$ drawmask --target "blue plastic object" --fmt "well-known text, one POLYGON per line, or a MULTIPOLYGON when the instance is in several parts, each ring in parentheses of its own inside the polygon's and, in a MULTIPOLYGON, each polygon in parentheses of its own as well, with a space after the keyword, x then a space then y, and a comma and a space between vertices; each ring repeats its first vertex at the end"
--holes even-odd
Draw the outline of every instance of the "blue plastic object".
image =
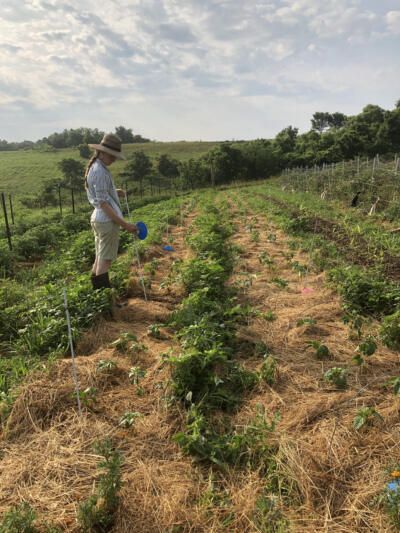
POLYGON ((174 248, 170 245, 165 245, 163 248, 164 250, 169 251, 174 251, 174 248))
POLYGON ((397 481, 391 482, 389 482, 386 487, 386 492, 388 497, 390 501, 398 500, 400 497, 400 482, 396 480, 397 481))
POLYGON ((138 237, 140 240, 144 240, 147 236, 148 232, 147 227, 145 223, 141 221, 140 221, 136 223, 136 227, 138 228, 138 237))

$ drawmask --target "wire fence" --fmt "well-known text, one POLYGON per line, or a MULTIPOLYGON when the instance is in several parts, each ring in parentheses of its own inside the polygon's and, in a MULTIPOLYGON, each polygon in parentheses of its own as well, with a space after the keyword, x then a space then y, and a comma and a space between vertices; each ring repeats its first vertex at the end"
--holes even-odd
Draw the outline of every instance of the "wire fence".
POLYGON ((281 175, 282 189, 287 191, 313 193, 319 195, 322 200, 337 200, 341 201, 350 207, 362 207, 372 213, 393 208, 398 208, 400 213, 399 201, 400 197, 400 159, 397 154, 391 160, 384 159, 377 155, 373 158, 364 158, 358 157, 352 160, 338 163, 324 164, 320 166, 285 169, 281 175))

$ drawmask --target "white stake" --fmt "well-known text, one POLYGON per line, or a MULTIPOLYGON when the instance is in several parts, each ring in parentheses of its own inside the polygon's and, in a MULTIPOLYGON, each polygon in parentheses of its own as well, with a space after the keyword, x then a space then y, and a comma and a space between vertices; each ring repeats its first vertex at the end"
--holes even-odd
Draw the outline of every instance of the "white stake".
MULTIPOLYGON (((139 278, 141 283, 145 299, 145 301, 148 301, 148 299, 144 281, 142 273, 142 269, 138 247, 136 245, 135 237, 136 236, 132 235, 133 243, 136 253, 136 257, 138 265, 139 278)), ((130 220, 130 212, 129 205, 127 199, 127 194, 125 190, 125 200, 127 209, 128 217, 129 222, 130 220)))
POLYGON ((68 328, 69 345, 71 353, 72 361, 72 371, 76 394, 79 414, 80 415, 82 414, 81 407, 80 397, 79 384, 77 372, 74 349, 73 344, 72 331, 70 317, 68 307, 66 290, 64 286, 63 292, 64 304, 68 328))

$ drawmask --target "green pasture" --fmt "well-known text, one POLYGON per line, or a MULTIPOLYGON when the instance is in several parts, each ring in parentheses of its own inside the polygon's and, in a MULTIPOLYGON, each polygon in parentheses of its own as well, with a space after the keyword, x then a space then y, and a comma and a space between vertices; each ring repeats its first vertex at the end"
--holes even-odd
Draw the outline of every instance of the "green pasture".
MULTIPOLYGON (((62 177, 57 165, 63 158, 73 158, 80 159, 78 149, 57 149, 50 151, 31 150, 9 151, 0 152, 0 191, 16 194, 28 194, 37 192, 38 185, 49 178, 62 177)), ((128 157, 136 151, 143 150, 150 158, 155 159, 162 154, 167 154, 172 157, 182 161, 203 155, 219 143, 215 142, 181 142, 153 142, 124 145, 123 150, 128 157)), ((116 178, 126 164, 122 161, 118 161, 112 167, 113 174, 116 178)))

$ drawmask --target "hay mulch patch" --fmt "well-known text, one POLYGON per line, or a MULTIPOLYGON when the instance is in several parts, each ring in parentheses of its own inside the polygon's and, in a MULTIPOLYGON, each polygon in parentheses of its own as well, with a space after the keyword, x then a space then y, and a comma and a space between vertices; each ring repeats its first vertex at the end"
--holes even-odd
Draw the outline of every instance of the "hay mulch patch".
MULTIPOLYGON (((246 228, 232 239, 243 251, 242 260, 237 267, 233 282, 240 287, 244 285, 241 298, 242 303, 258 311, 242 326, 239 336, 255 346, 260 345, 277 361, 277 372, 274 385, 265 384, 251 395, 236 415, 237 425, 246 425, 261 404, 269 414, 279 412, 281 418, 274 436, 288 479, 294 480, 296 487, 292 501, 289 496, 284 510, 295 532, 376 532, 395 531, 382 507, 379 498, 390 478, 390 469, 400 464, 400 400, 385 383, 392 377, 398 375, 399 355, 381 345, 361 368, 352 361, 360 341, 354 339, 348 326, 343 323, 339 296, 326 285, 324 274, 314 272, 307 267, 308 259, 305 253, 297 252, 292 256, 286 235, 262 216, 248 216, 240 220, 240 228, 246 228), (342 391, 323 379, 324 373, 333 367, 346 368, 348 387, 342 391), (362 407, 372 407, 381 416, 372 416, 360 431, 353 428, 353 420, 362 407), (320 360, 316 357, 316 349, 308 343, 315 341, 327 347, 330 355, 320 360), (305 266, 300 275, 298 265, 305 266)), ((263 359, 256 349, 251 356, 238 354, 242 363, 252 369, 260 369, 263 359)), ((259 491, 264 482, 259 479, 259 491)))

